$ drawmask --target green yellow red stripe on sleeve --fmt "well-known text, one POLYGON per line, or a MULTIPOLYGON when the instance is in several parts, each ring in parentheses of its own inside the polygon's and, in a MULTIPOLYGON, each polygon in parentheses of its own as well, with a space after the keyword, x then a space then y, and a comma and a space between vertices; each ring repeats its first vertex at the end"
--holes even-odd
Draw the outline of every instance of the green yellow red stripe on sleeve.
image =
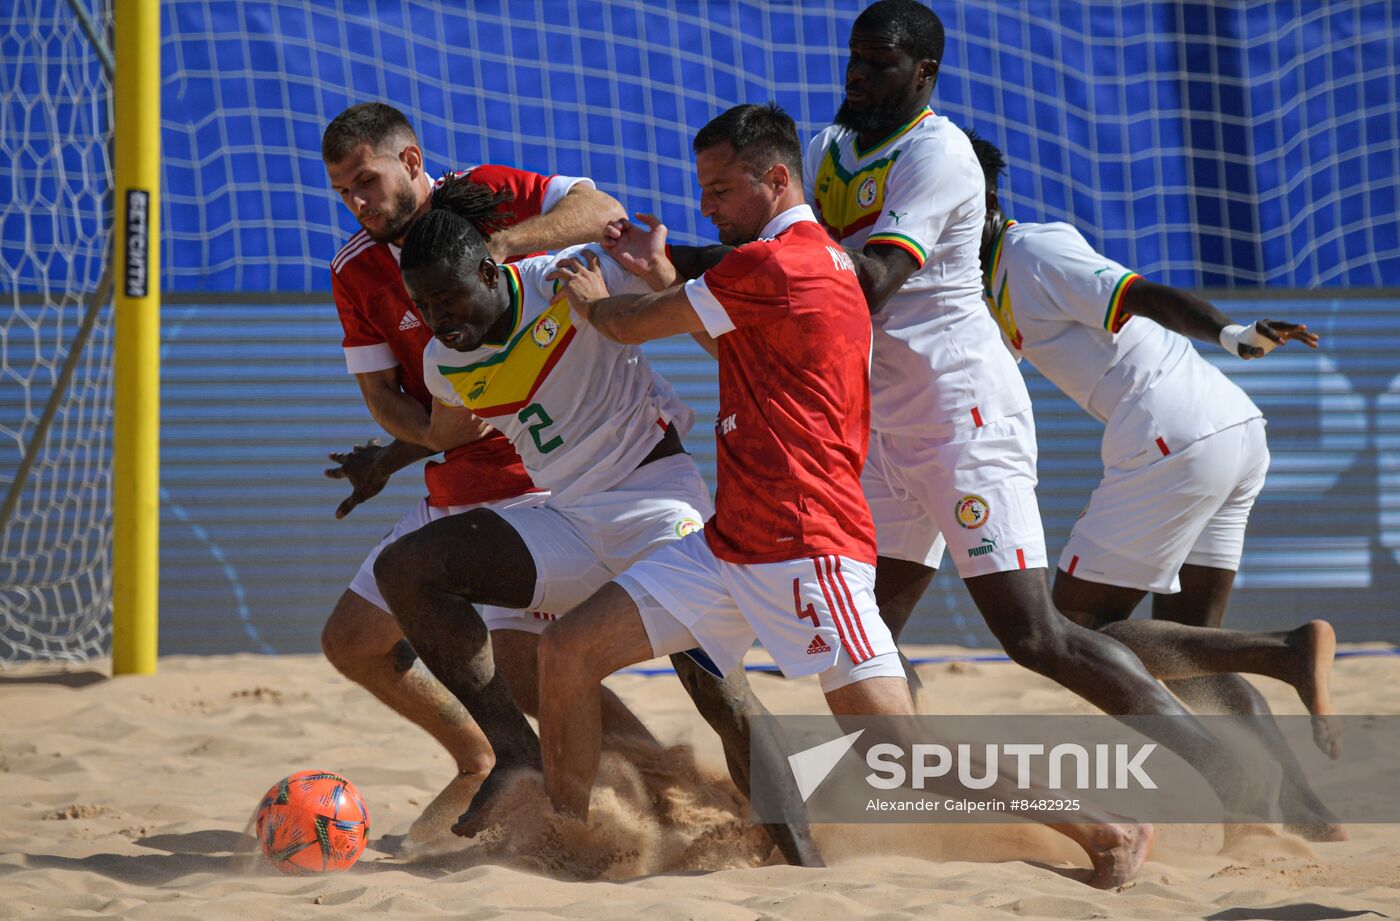
POLYGON ((1110 298, 1104 321, 1104 328, 1114 333, 1118 332, 1130 318, 1132 314, 1122 312, 1121 308, 1124 295, 1130 286, 1142 277, 1138 273, 1128 272, 1118 282, 1114 289, 1110 298))
POLYGON ((871 235, 866 240, 864 245, 892 245, 903 249, 913 256, 920 267, 925 263, 927 256, 926 249, 912 238, 902 234, 887 231, 871 235))

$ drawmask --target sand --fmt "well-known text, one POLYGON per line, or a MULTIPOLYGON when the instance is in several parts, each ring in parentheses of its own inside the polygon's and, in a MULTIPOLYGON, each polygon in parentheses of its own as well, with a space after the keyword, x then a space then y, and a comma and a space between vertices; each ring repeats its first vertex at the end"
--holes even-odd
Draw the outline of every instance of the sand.
MULTIPOLYGON (((1064 838, 1026 826, 827 826, 817 831, 831 867, 818 871, 766 864, 731 789, 717 778, 718 748, 672 677, 618 676, 611 684, 667 743, 693 747, 698 768, 677 768, 666 781, 612 761, 604 771, 610 786, 596 796, 592 827, 526 821, 484 843, 465 843, 414 822, 454 773, 445 752, 313 656, 166 657, 156 677, 106 680, 103 662, 66 671, 26 666, 0 675, 0 918, 263 919, 332 917, 574 919, 861 919, 1106 918, 1316 919, 1400 916, 1400 826, 1352 824, 1350 841, 1314 845, 1278 831, 1248 836, 1223 852, 1220 827, 1162 827, 1150 860, 1136 880, 1119 891, 1097 892, 1073 878, 1086 865, 1064 838), (250 856, 244 830, 262 792, 280 777, 305 767, 339 771, 354 781, 370 807, 372 845, 351 872, 318 877, 283 877, 250 856)), ((1074 696, 1012 664, 921 665, 920 674, 944 713, 1090 712, 1074 696)), ((1338 710, 1349 714, 1400 713, 1400 657, 1339 659, 1333 678, 1338 710)), ((819 712, 823 705, 815 682, 754 675, 755 689, 776 713, 819 712)), ((1265 679, 1255 681, 1279 713, 1303 712, 1290 688, 1265 679)), ((525 810, 539 791, 526 781, 515 792, 525 810)), ((958 650, 919 649, 910 654, 950 653, 958 650)))

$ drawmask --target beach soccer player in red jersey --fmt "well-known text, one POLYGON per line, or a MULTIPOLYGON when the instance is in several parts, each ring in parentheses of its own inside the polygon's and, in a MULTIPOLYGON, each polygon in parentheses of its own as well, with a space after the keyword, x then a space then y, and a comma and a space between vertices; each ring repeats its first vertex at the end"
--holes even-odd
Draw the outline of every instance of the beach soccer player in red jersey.
MULTIPOLYGON (((654 224, 652 258, 640 268, 654 293, 610 296, 596 258, 585 253, 556 270, 576 311, 605 336, 631 344, 678 334, 700 334, 715 339, 720 385, 716 511, 704 527, 635 564, 545 631, 540 642, 540 673, 550 678, 552 692, 539 711, 546 788, 557 810, 586 817, 600 755, 600 694, 604 677, 637 662, 699 645, 725 673, 738 668, 756 636, 788 677, 818 675, 829 706, 836 716, 906 716, 915 713, 904 668, 875 602, 875 528, 860 482, 870 434, 870 316, 852 260, 815 219, 802 188, 802 151, 792 120, 774 105, 742 105, 721 114, 694 138, 702 212, 714 222, 723 244, 738 247, 698 278, 682 285, 661 252, 662 228, 654 224)), ((1094 864, 1094 885, 1115 887, 1130 878, 1145 859, 1153 830, 1090 808, 1077 813, 1042 813, 1035 816, 1080 843, 1094 864)))

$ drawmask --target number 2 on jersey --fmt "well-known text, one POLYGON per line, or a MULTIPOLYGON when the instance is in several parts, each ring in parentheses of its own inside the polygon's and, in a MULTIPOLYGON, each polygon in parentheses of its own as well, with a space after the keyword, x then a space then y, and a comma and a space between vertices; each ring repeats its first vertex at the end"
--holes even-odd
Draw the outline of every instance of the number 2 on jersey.
POLYGON ((553 420, 539 403, 533 403, 520 411, 517 418, 521 422, 526 424, 537 449, 542 454, 548 454, 563 444, 563 438, 557 435, 547 441, 543 440, 542 430, 553 424, 553 420), (530 425, 532 419, 537 420, 530 425))

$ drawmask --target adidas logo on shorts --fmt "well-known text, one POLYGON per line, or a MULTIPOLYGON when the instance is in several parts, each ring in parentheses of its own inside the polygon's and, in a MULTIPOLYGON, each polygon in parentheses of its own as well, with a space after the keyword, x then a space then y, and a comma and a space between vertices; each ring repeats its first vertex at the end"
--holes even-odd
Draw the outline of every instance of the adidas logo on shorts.
POLYGON ((831 647, 819 636, 815 636, 813 640, 807 649, 807 654, 811 655, 831 652, 831 647))
POLYGON ((419 327, 423 324, 411 309, 404 313, 398 328, 400 332, 419 327))

